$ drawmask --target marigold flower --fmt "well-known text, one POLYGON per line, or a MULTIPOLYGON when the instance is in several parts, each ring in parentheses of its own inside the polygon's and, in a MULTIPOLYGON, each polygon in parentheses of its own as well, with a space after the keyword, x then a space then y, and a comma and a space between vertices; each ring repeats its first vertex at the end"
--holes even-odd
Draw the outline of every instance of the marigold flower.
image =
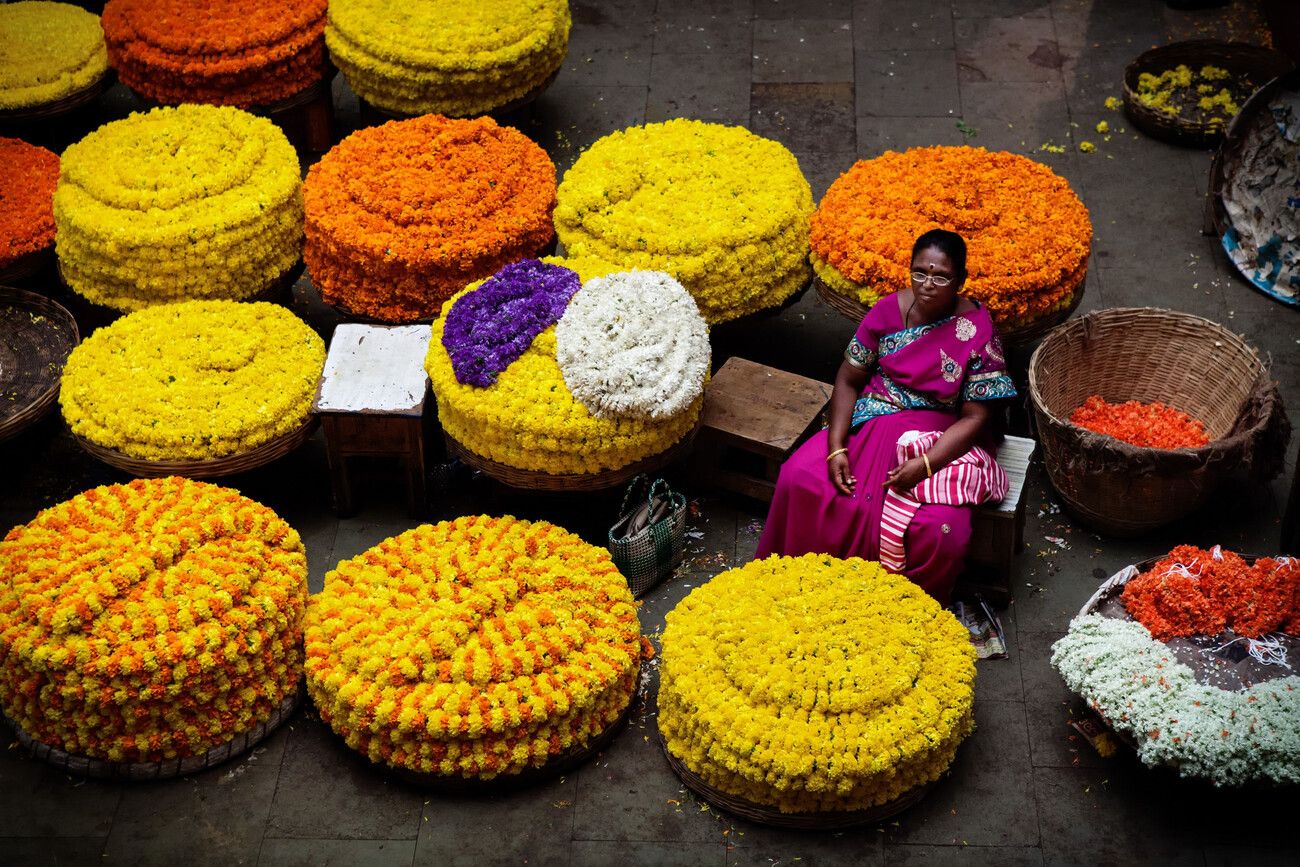
POLYGON ((1158 401, 1147 403, 1133 401, 1111 404, 1098 395, 1093 395, 1072 412, 1069 419, 1072 424, 1140 447, 1163 449, 1198 448, 1208 444, 1209 438, 1204 425, 1187 414, 1158 401))
POLYGON ((0 54, 0 110, 23 108, 54 102, 88 87, 104 76, 108 67, 108 58, 98 16, 71 4, 38 0, 0 4, 0 45, 5 49, 0 54))
POLYGON ((53 212, 53 197, 59 174, 59 157, 47 149, 28 144, 18 139, 0 137, 0 268, 5 268, 24 255, 48 248, 54 243, 55 227, 53 212))

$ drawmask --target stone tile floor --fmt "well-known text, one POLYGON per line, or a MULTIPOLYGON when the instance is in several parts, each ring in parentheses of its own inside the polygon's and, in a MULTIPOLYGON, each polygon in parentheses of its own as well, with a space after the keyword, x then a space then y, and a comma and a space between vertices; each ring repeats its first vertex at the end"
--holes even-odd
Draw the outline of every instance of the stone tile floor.
MULTIPOLYGON (((11 748, 0 753, 0 864, 428 864, 1121 863, 1276 863, 1300 858, 1292 828, 1297 802, 1292 792, 1222 792, 1141 767, 1130 754, 1102 760, 1066 726, 1082 709, 1047 663, 1048 649, 1099 581, 1125 565, 1187 542, 1273 552, 1289 476, 1266 485, 1235 479, 1202 513, 1140 541, 1103 540, 1078 527, 1059 509, 1040 469, 1029 480, 1028 548, 1020 558, 1015 601, 1005 613, 1012 657, 979 664, 976 731, 948 774, 919 806, 882 826, 828 835, 770 830, 717 813, 684 792, 660 755, 654 723, 654 671, 632 725, 595 761, 549 784, 500 797, 452 798, 428 794, 390 779, 350 753, 307 707, 248 757, 201 775, 160 784, 114 785, 69 778, 11 748)), ((1236 278, 1214 242, 1198 233, 1210 154, 1175 148, 1138 136, 1102 100, 1119 92, 1123 65, 1150 45, 1204 34, 1259 39, 1259 16, 1242 0, 1214 12, 1173 12, 1156 0, 576 0, 569 58, 559 79, 538 103, 508 119, 547 147, 562 172, 594 139, 627 125, 682 115, 742 124, 785 143, 797 154, 818 196, 854 159, 913 145, 962 142, 1029 153, 1052 141, 1067 151, 1035 154, 1070 180, 1092 211, 1097 240, 1083 309, 1156 304, 1226 322, 1269 355, 1290 406, 1300 401, 1300 314, 1265 299, 1236 278), (1091 129, 1104 118, 1118 131, 1105 143, 1091 129), (1098 144, 1092 155, 1074 148, 1084 138, 1098 144)), ((417 523, 405 514, 399 477, 377 462, 362 481, 359 514, 341 521, 331 513, 323 447, 319 439, 291 458, 231 483, 275 508, 299 529, 307 544, 313 592, 333 564, 417 523)), ((0 527, 28 521, 38 509, 120 476, 83 456, 54 418, 0 448, 0 527)), ((828 380, 853 327, 809 295, 781 315, 716 330, 715 362, 735 354, 828 380)), ((751 556, 764 513, 756 504, 711 496, 678 479, 696 502, 694 527, 703 534, 677 577, 648 595, 641 613, 644 630, 656 638, 671 607, 708 577, 751 556)), ((599 542, 616 509, 616 496, 526 497, 462 475, 434 494, 428 520, 479 511, 546 517, 599 542)), ((117 88, 87 117, 42 132, 57 147, 136 105, 117 88)), ((333 324, 304 281, 296 291, 300 311, 325 331, 333 324)), ((335 90, 343 132, 358 124, 356 101, 339 80, 335 90)))

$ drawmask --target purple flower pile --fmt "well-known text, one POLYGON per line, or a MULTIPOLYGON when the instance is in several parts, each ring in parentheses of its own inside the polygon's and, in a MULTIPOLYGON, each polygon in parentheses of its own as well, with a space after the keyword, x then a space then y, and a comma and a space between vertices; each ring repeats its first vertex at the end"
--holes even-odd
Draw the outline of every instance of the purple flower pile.
POLYGON ((506 266, 483 282, 481 286, 458 299, 446 316, 442 339, 457 379, 461 384, 486 387, 495 383, 499 374, 523 354, 542 331, 558 322, 572 297, 582 287, 578 274, 567 268, 528 259, 506 266))

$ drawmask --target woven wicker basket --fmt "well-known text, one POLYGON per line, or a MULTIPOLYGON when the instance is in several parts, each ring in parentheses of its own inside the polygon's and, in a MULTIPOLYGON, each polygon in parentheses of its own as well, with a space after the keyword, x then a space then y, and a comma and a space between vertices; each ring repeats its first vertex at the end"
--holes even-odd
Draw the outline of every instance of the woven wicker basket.
POLYGON ((1248 77, 1257 87, 1293 68, 1292 62, 1284 55, 1271 49, 1247 43, 1206 39, 1179 42, 1151 49, 1140 55, 1126 67, 1124 75, 1123 100, 1125 111, 1134 125, 1151 137, 1171 143, 1191 147, 1210 147, 1222 138, 1225 125, 1194 122, 1175 116, 1170 116, 1142 104, 1137 97, 1139 77, 1142 73, 1160 74, 1181 64, 1197 69, 1208 64, 1225 69, 1234 75, 1248 77))
POLYGON ((54 247, 52 243, 48 247, 27 253, 19 257, 8 266, 0 270, 0 284, 11 285, 28 280, 54 261, 54 247))
POLYGON ((1266 477, 1279 471, 1289 431, 1281 399, 1259 356, 1241 338, 1221 326, 1190 314, 1147 308, 1120 308, 1091 313, 1059 327, 1045 338, 1029 362, 1029 392, 1049 478, 1068 508, 1096 530, 1116 536, 1135 536, 1175 520, 1201 507, 1227 472, 1245 466, 1266 477), (1204 448, 1169 450, 1141 448, 1071 425, 1068 416, 1094 394, 1108 401, 1161 401, 1203 422, 1212 441, 1204 448))
POLYGON ((94 101, 114 82, 116 77, 113 71, 109 68, 101 78, 84 88, 59 99, 39 105, 21 108, 0 110, 0 130, 43 123, 72 112, 94 101))
POLYGON ((63 366, 80 339, 76 321, 66 309, 41 294, 0 286, 0 443, 12 437, 41 419, 54 405, 57 399, 63 366))
POLYGON ((299 429, 274 439, 243 453, 205 460, 148 460, 132 457, 115 450, 98 445, 78 436, 73 437, 87 453, 106 464, 139 478, 156 478, 175 475, 195 479, 220 478, 250 471, 286 456, 304 444, 314 433, 318 420, 313 414, 299 429))
POLYGON ((930 790, 931 784, 922 785, 910 790, 896 800, 870 809, 853 811, 804 813, 784 813, 775 807, 759 804, 721 791, 711 786, 688 768, 663 745, 663 751, 668 763, 687 788, 711 805, 739 817, 762 824, 781 828, 830 831, 847 829, 881 822, 902 812, 918 803, 930 790))

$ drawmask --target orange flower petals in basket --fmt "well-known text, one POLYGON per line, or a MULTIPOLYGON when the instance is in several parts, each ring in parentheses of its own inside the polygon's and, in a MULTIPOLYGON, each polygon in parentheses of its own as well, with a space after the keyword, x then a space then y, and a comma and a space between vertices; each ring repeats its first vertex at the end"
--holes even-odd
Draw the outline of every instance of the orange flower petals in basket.
POLYGON ((59 157, 47 149, 28 144, 18 139, 0 137, 0 269, 8 267, 22 256, 48 248, 54 241, 53 195, 58 181, 60 165, 59 157))
POLYGON ((869 306, 908 284, 912 243, 924 232, 938 227, 959 232, 967 240, 969 277, 963 293, 986 304, 996 321, 1003 326, 1028 323, 1068 305, 1084 280, 1093 231, 1087 210, 1066 181, 1047 167, 1020 155, 977 148, 939 146, 884 153, 873 159, 859 161, 831 185, 811 220, 812 261, 819 276, 832 289, 869 306))
POLYGON ((358 131, 333 148, 309 172, 304 189, 306 216, 305 261, 324 300, 353 313, 388 321, 409 321, 435 318, 443 302, 471 282, 488 277, 508 263, 541 254, 554 238, 551 216, 556 200, 556 171, 548 155, 525 135, 485 117, 465 121, 430 115, 358 131))
POLYGON ((111 63, 125 83, 142 96, 169 105, 190 102, 246 107, 271 104, 299 93, 319 80, 325 69, 325 42, 326 0, 109 0, 102 18, 111 63))
POLYGON ((1199 448, 1208 444, 1210 440, 1203 423, 1192 418, 1188 414, 1160 402, 1144 403, 1132 400, 1116 404, 1109 403, 1097 395, 1092 395, 1078 408, 1072 412, 1069 419, 1072 424, 1140 447, 1162 449, 1199 448))

